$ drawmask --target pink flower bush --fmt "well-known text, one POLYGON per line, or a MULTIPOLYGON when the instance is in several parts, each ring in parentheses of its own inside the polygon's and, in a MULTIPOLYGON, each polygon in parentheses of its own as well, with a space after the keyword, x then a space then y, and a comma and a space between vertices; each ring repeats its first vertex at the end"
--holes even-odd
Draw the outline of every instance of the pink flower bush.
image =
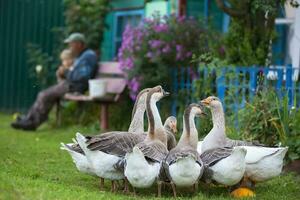
POLYGON ((123 33, 121 46, 118 53, 118 60, 120 63, 120 68, 128 74, 128 86, 131 98, 135 99, 136 95, 140 88, 149 87, 160 84, 168 88, 171 84, 170 70, 175 67, 184 66, 191 66, 191 59, 193 54, 198 54, 200 50, 200 43, 201 39, 205 41, 205 32, 197 21, 192 18, 180 17, 172 16, 168 17, 166 16, 162 18, 156 15, 153 19, 144 19, 142 23, 136 27, 127 26, 123 33))

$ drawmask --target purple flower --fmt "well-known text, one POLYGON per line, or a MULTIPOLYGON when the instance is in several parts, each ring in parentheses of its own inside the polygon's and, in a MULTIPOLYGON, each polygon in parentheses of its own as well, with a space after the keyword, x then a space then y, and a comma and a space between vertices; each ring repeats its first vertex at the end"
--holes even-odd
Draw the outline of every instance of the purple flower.
POLYGON ((144 18, 143 22, 147 24, 150 24, 154 22, 153 19, 149 18, 144 18))
POLYGON ((131 85, 130 83, 131 86, 130 86, 133 92, 137 92, 139 88, 139 81, 138 83, 137 78, 133 78, 131 81, 131 85))
POLYGON ((198 78, 198 76, 196 72, 192 69, 190 71, 191 80, 194 80, 198 78))
POLYGON ((192 56, 192 52, 187 52, 186 55, 187 59, 188 58, 192 56))
POLYGON ((132 78, 132 79, 128 81, 128 87, 130 90, 130 98, 134 100, 135 100, 140 87, 140 85, 139 81, 137 77, 136 77, 132 78))
POLYGON ((166 45, 162 50, 163 53, 169 53, 171 50, 170 46, 168 45, 166 45))
POLYGON ((183 53, 183 46, 179 45, 176 45, 176 60, 179 61, 184 59, 183 56, 184 58, 183 53))
POLYGON ((168 26, 165 24, 161 24, 157 25, 153 27, 155 32, 159 33, 162 32, 167 32, 168 30, 168 26))
POLYGON ((177 52, 176 55, 176 61, 178 61, 182 60, 182 55, 181 54, 177 52))
POLYGON ((154 55, 152 52, 148 52, 146 55, 146 57, 147 57, 151 59, 155 56, 154 55))
POLYGON ((183 49, 184 48, 180 45, 176 45, 176 50, 177 52, 181 52, 183 49))
POLYGON ((161 44, 162 46, 163 42, 159 40, 151 40, 147 43, 149 44, 151 48, 155 49, 161 47, 161 44))
POLYGON ((119 60, 120 64, 120 69, 125 70, 129 70, 133 68, 134 67, 134 63, 133 58, 129 57, 128 58, 119 60))

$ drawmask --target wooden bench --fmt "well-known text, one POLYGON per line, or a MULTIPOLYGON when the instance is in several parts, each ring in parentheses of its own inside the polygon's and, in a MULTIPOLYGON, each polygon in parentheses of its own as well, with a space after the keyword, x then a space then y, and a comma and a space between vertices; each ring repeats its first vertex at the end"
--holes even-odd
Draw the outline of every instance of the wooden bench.
MULTIPOLYGON (((89 96, 85 95, 81 95, 69 93, 65 94, 63 100, 82 102, 92 102, 96 103, 100 105, 100 109, 99 122, 101 130, 105 130, 108 129, 108 124, 109 116, 108 111, 109 105, 115 103, 119 101, 120 97, 126 86, 126 81, 124 71, 120 70, 117 62, 100 62, 99 65, 98 72, 96 76, 96 80, 98 78, 106 81, 107 85, 107 92, 105 96, 97 98, 93 98, 89 96)), ((58 104, 56 115, 57 124, 60 124, 61 118, 60 109, 58 104)))

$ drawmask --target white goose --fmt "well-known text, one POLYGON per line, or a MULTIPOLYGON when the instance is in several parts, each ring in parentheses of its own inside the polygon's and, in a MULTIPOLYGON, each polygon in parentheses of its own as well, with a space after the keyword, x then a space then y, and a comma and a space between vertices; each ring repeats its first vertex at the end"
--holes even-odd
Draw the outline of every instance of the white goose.
POLYGON ((288 148, 286 147, 271 148, 269 147, 262 147, 246 146, 247 152, 248 152, 246 156, 246 168, 245 177, 249 179, 254 183, 259 182, 266 181, 272 178, 277 176, 281 173, 283 165, 283 161, 284 157, 288 150, 288 148))
POLYGON ((202 153, 200 157, 204 164, 205 168, 202 181, 203 180, 206 182, 211 182, 213 181, 226 186, 232 186, 240 182, 244 175, 246 166, 245 162, 245 158, 247 151, 244 147, 220 147, 220 148, 212 149, 206 151, 202 153))
MULTIPOLYGON (((201 103, 209 107, 212 113, 213 123, 213 129, 209 133, 203 140, 202 144, 198 144, 201 148, 202 153, 208 150, 213 149, 219 147, 225 147, 243 146, 247 151, 245 159, 246 165, 244 181, 250 180, 254 184, 255 182, 259 182, 268 180, 280 174, 282 170, 283 162, 284 157, 288 149, 287 147, 271 148, 259 146, 255 143, 248 142, 236 140, 232 140, 226 137, 225 128, 225 122, 224 113, 221 101, 216 97, 211 96, 201 101, 201 103)), ((240 197, 250 195, 254 195, 254 192, 248 189, 243 190, 237 190, 233 195, 240 197)), ((244 183, 240 184, 244 186, 244 183)))
POLYGON ((148 120, 148 132, 147 136, 143 142, 139 143, 133 148, 132 152, 127 153, 125 157, 126 163, 124 173, 127 179, 134 188, 146 188, 151 186, 157 180, 161 166, 162 161, 168 153, 167 146, 167 136, 165 132, 164 128, 162 124, 159 112, 156 106, 156 102, 162 98, 168 95, 159 85, 150 90, 147 96, 146 104, 146 108, 148 120))
MULTIPOLYGON (((129 127, 128 132, 135 133, 140 133, 144 132, 144 114, 146 109, 145 106, 146 108, 145 100, 146 102, 146 97, 149 91, 149 88, 147 88, 141 91, 140 91, 135 102, 132 113, 132 119, 129 127)), ((66 150, 71 156, 74 163, 76 167, 80 172, 92 175, 96 175, 93 169, 87 159, 83 151, 78 144, 76 140, 72 139, 74 143, 71 143, 67 144, 61 143, 61 148, 62 150, 66 150)), ((92 138, 88 136, 85 138, 89 139, 92 138)), ((101 183, 103 183, 103 180, 101 180, 101 183)))
POLYGON ((211 149, 215 149, 219 147, 226 147, 241 146, 245 146, 256 145, 256 143, 238 140, 232 140, 226 137, 225 128, 225 118, 223 109, 221 101, 217 97, 211 96, 201 101, 201 103, 209 108, 210 108, 212 115, 213 127, 207 135, 206 135, 201 144, 201 152, 204 152, 211 149))
POLYGON ((205 113, 203 113, 199 104, 190 104, 185 110, 183 118, 183 132, 179 141, 176 147, 169 152, 164 162, 163 167, 167 176, 171 183, 172 188, 174 197, 176 198, 176 190, 175 186, 183 187, 194 186, 195 191, 197 191, 198 181, 202 175, 204 168, 204 166, 197 151, 198 132, 195 126, 194 118, 205 113))

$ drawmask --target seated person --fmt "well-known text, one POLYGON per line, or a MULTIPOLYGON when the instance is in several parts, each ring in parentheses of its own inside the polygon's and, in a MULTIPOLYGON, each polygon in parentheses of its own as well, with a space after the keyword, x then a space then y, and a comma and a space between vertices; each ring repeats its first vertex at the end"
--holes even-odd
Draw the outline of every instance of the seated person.
POLYGON ((34 103, 25 116, 18 117, 16 121, 11 124, 12 128, 27 130, 34 130, 42 123, 47 120, 48 114, 55 103, 67 93, 72 92, 84 93, 88 88, 88 80, 92 78, 96 75, 97 69, 97 58, 95 52, 87 48, 84 35, 80 33, 73 33, 63 42, 68 43, 70 49, 75 58, 74 62, 71 68, 66 68, 64 65, 59 67, 57 73, 61 77, 66 78, 55 85, 54 85, 40 92, 39 93, 34 103))
POLYGON ((58 83, 64 81, 66 77, 64 75, 64 71, 69 70, 71 71, 73 68, 74 57, 71 50, 69 49, 64 49, 60 55, 61 62, 62 64, 56 72, 56 76, 57 80, 58 83))

